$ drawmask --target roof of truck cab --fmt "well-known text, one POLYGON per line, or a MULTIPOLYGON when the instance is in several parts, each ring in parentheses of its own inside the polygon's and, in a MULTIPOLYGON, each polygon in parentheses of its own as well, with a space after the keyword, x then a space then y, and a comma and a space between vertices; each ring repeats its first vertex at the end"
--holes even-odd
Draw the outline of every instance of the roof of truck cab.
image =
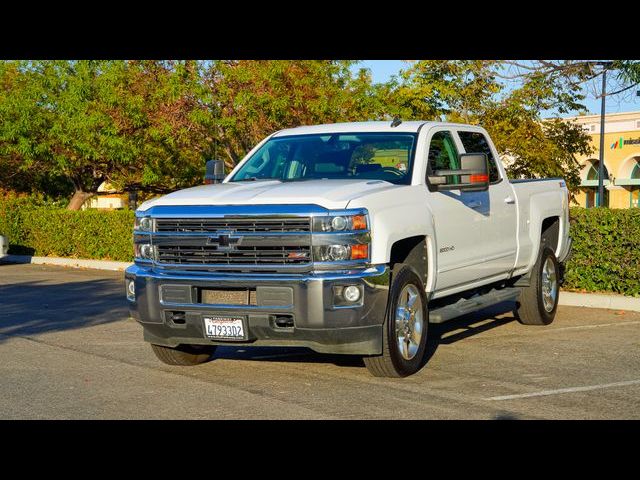
POLYGON ((351 122, 303 126, 281 130, 274 134, 275 137, 294 135, 334 133, 355 133, 378 132, 408 132, 415 133, 423 126, 445 125, 458 126, 463 125, 446 122, 420 121, 404 121, 395 127, 391 127, 391 121, 372 121, 368 122, 351 122))

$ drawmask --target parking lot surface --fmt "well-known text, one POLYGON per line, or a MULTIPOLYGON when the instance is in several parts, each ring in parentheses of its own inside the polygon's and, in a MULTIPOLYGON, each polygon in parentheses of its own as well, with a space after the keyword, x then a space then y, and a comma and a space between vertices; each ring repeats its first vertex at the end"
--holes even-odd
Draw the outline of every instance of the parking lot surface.
POLYGON ((268 348, 220 347, 211 362, 195 367, 170 367, 159 362, 142 338, 142 327, 128 317, 121 273, 34 265, 0 265, 0 419, 640 419, 640 313, 560 306, 555 322, 548 327, 520 326, 507 303, 442 325, 430 325, 430 361, 417 375, 403 379, 371 378, 359 357, 318 354, 303 348, 268 348))

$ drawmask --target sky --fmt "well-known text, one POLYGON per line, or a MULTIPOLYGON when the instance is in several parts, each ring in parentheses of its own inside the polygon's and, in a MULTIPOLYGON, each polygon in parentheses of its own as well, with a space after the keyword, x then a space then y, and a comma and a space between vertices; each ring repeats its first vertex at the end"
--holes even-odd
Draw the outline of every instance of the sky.
MULTIPOLYGON (((357 64, 355 68, 367 68, 371 70, 373 81, 377 83, 381 83, 389 80, 391 76, 397 74, 401 69, 406 68, 407 63, 401 60, 364 60, 357 64)), ((640 111, 640 96, 631 95, 626 95, 623 101, 622 96, 614 97, 608 97, 606 100, 606 113, 617 113, 633 111, 640 111)), ((587 97, 585 100, 585 104, 590 114, 600 114, 600 99, 596 99, 592 93, 587 92, 587 97)), ((562 115, 565 116, 571 116, 578 113, 574 111, 572 114, 562 115)), ((543 114, 544 117, 551 116, 543 114)))

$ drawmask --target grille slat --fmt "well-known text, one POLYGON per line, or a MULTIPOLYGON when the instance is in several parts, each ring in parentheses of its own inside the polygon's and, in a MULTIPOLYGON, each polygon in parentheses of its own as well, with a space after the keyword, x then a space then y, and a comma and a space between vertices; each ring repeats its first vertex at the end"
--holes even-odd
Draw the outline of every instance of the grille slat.
POLYGON ((227 264, 245 263, 252 264, 272 263, 289 264, 304 264, 310 262, 310 246, 288 246, 267 248, 249 247, 225 251, 217 250, 217 247, 201 246, 158 246, 158 262, 165 263, 187 264, 194 263, 205 264, 209 263, 214 264, 218 263, 227 264))
POLYGON ((158 218, 156 221, 156 230, 159 232, 193 233, 202 232, 214 232, 228 229, 240 233, 263 232, 310 232, 310 219, 307 217, 295 217, 293 218, 266 219, 260 218, 244 218, 240 219, 232 218, 226 218, 172 219, 158 218))

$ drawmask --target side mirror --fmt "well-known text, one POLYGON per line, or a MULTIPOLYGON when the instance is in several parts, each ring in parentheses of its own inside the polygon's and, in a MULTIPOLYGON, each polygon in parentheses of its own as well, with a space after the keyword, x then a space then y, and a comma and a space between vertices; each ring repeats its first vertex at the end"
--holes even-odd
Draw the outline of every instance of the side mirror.
POLYGON ((486 154, 477 153, 459 154, 459 159, 460 169, 456 170, 436 170, 429 178, 429 182, 434 186, 437 191, 448 190, 475 191, 484 191, 488 189, 489 183, 489 169, 488 158, 486 154))
POLYGON ((210 160, 206 162, 205 184, 216 184, 221 182, 225 178, 224 167, 224 162, 221 160, 210 160))

